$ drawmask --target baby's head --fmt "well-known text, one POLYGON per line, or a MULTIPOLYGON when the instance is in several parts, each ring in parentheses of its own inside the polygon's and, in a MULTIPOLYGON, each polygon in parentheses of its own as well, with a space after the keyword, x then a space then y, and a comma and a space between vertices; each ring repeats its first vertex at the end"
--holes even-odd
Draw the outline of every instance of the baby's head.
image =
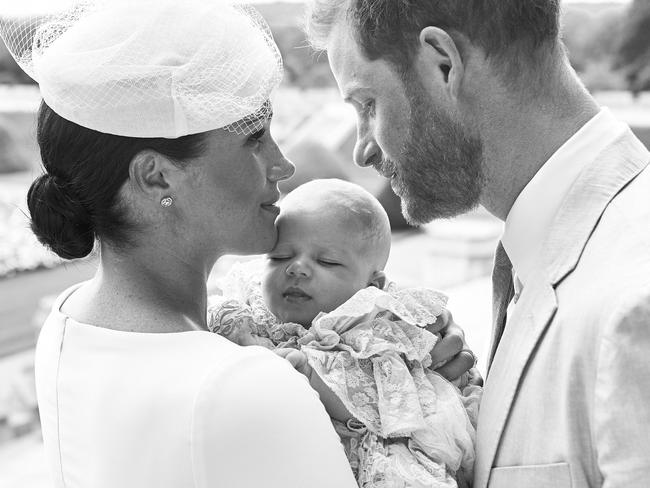
POLYGON ((285 197, 280 204, 281 211, 276 223, 278 231, 278 241, 267 257, 267 263, 262 282, 264 299, 271 312, 282 322, 294 322, 309 326, 319 312, 330 312, 342 304, 358 291, 368 286, 383 288, 385 281, 384 269, 390 252, 391 232, 388 216, 378 200, 358 185, 336 179, 322 179, 312 181, 299 186, 285 197))

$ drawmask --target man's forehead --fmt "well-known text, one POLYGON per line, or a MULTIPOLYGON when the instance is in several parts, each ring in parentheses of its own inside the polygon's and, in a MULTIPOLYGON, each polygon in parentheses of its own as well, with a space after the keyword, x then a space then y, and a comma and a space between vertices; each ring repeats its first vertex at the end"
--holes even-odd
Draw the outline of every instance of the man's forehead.
POLYGON ((351 34, 345 22, 339 22, 333 30, 327 49, 330 66, 338 84, 342 97, 346 99, 355 91, 364 86, 364 77, 369 61, 362 55, 361 50, 356 40, 351 34))

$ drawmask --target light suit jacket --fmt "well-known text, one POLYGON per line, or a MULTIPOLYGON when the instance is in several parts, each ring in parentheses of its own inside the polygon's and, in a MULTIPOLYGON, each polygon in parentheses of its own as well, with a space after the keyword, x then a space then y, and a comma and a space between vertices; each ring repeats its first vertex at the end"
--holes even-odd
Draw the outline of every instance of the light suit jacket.
POLYGON ((493 330, 493 338, 501 337, 488 373, 479 414, 474 488, 517 488, 650 487, 650 166, 650 153, 629 130, 584 169, 564 200, 530 277, 505 330, 493 330))

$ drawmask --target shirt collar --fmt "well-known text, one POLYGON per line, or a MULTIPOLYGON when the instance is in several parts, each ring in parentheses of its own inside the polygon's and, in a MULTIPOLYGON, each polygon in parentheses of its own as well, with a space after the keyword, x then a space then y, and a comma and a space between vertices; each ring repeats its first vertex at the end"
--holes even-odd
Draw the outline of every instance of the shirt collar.
POLYGON ((517 197, 507 217, 501 242, 513 265, 513 269, 523 286, 537 263, 540 249, 564 198, 582 170, 591 162, 595 160, 600 152, 626 130, 626 125, 615 118, 609 109, 603 108, 558 149, 538 171, 517 197))

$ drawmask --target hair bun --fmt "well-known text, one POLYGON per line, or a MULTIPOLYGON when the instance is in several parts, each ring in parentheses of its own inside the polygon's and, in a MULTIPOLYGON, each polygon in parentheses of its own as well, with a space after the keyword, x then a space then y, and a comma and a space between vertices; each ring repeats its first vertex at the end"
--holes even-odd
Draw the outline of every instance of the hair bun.
POLYGON ((40 242, 64 259, 74 259, 86 256, 92 251, 94 244, 94 228, 91 216, 81 200, 70 191, 68 183, 63 182, 60 178, 47 173, 40 176, 32 183, 27 196, 27 201, 31 219, 31 227, 40 242))

